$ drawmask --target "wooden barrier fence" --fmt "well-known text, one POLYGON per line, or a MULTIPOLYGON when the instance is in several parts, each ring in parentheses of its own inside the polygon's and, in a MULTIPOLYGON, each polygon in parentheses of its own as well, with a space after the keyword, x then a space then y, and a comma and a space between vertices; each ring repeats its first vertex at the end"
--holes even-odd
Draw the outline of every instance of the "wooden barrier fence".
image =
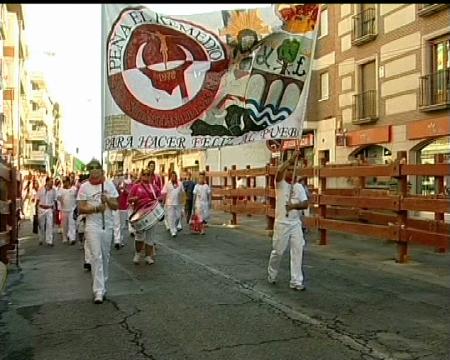
POLYGON ((18 188, 20 187, 20 176, 14 167, 9 167, 2 163, 0 163, 0 261, 7 265, 9 261, 7 253, 18 249, 17 248, 18 240, 18 224, 16 211, 17 207, 18 188))
MULTIPOLYGON (((325 165, 324 160, 319 167, 305 167, 297 169, 296 176, 304 176, 318 179, 319 187, 313 191, 311 202, 311 215, 305 219, 306 227, 320 231, 320 245, 329 244, 328 230, 394 241, 397 245, 397 262, 404 263, 409 260, 408 243, 434 247, 439 252, 448 252, 450 236, 450 225, 444 221, 444 214, 449 212, 449 197, 444 190, 444 177, 449 175, 449 164, 444 164, 442 156, 436 156, 436 164, 406 164, 406 152, 399 152, 393 164, 379 165, 357 164, 325 165), (410 194, 408 180, 418 176, 435 177, 435 195, 427 196, 410 194), (365 178, 370 176, 390 178, 396 189, 365 189, 365 178), (356 178, 356 186, 352 188, 327 188, 327 178, 356 178), (410 212, 434 212, 434 219, 415 218, 410 212)), ((222 171, 210 171, 207 167, 206 178, 212 189, 214 208, 231 214, 231 224, 237 224, 237 215, 264 215, 267 219, 267 230, 273 230, 275 207, 275 197, 274 180, 276 172, 276 162, 260 168, 237 169, 235 165, 222 171), (247 187, 237 188, 238 177, 245 178, 247 187), (262 186, 257 186, 257 178, 261 179, 262 186)))

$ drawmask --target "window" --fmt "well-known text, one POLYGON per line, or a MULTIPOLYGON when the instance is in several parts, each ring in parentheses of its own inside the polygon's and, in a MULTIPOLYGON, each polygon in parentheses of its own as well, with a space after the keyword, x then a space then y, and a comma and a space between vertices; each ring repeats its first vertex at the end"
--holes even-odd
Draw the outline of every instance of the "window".
POLYGON ((432 72, 436 72, 448 69, 450 68, 450 39, 439 39, 432 42, 432 65, 433 67, 432 72))
POLYGON ((447 35, 428 41, 428 48, 429 66, 426 73, 420 79, 420 90, 419 105, 421 110, 428 111, 440 109, 442 106, 447 107, 450 102, 450 37, 447 33, 447 35))
POLYGON ((39 86, 38 85, 35 81, 31 81, 32 89, 33 90, 39 90, 39 86))
POLYGON ((359 66, 358 71, 359 82, 358 83, 358 93, 354 95, 353 108, 353 119, 354 123, 365 123, 375 121, 377 118, 377 78, 376 65, 375 61, 369 61, 359 66))
POLYGON ((46 145, 44 145, 40 143, 36 142, 32 142, 32 151, 46 152, 46 145))
POLYGON ((328 9, 323 9, 321 12, 320 17, 319 34, 319 38, 323 37, 327 35, 328 35, 328 9))
POLYGON ((327 72, 320 74, 320 99, 318 100, 328 100, 329 96, 329 73, 327 72))
POLYGON ((39 108, 39 106, 36 102, 32 101, 31 102, 32 106, 32 110, 35 111, 37 111, 39 108))

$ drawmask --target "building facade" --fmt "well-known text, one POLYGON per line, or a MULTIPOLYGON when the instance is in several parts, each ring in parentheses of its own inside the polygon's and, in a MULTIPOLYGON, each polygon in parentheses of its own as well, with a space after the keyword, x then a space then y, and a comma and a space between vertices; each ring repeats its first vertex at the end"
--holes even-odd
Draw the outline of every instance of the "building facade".
MULTIPOLYGON (((316 166, 323 157, 329 162, 344 163, 361 157, 370 163, 378 164, 393 161, 398 151, 406 151, 410 163, 432 163, 436 153, 442 153, 447 162, 450 157, 450 130, 449 119, 450 97, 450 25, 449 6, 445 4, 331 4, 323 6, 315 56, 308 108, 308 118, 305 125, 306 131, 312 131, 315 135, 313 161, 316 166)), ((420 183, 415 187, 418 193, 426 192, 420 183)), ((375 186, 378 179, 372 179, 375 186)))
POLYGON ((0 66, 1 78, 1 99, 0 111, 1 123, 2 159, 8 161, 12 161, 13 166, 20 166, 19 162, 24 142, 23 137, 20 135, 24 128, 29 109, 28 99, 29 95, 29 89, 28 74, 26 70, 26 63, 28 56, 28 48, 26 44, 24 14, 23 7, 19 4, 0 4, 0 28, 1 54, 0 58, 1 62, 0 66))
POLYGON ((49 173, 53 171, 56 156, 54 129, 53 103, 47 91, 47 85, 44 76, 40 73, 35 72, 30 74, 31 88, 31 111, 27 123, 28 134, 24 151, 24 169, 29 171, 34 170, 49 173))
POLYGON ((28 69, 29 54, 26 35, 26 16, 25 7, 20 4, 0 4, 0 160, 6 162, 10 162, 24 174, 34 170, 54 174, 65 172, 65 156, 62 129, 62 113, 60 105, 52 100, 48 92, 46 81, 42 73, 31 73, 28 69))

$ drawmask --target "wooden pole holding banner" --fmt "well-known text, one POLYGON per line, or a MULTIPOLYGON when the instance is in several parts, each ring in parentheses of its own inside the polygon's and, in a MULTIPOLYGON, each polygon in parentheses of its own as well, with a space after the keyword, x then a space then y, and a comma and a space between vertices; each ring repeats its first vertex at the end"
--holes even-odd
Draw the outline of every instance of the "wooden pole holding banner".
MULTIPOLYGON (((288 199, 288 204, 290 203, 294 192, 294 187, 296 180, 296 174, 298 163, 299 154, 298 147, 299 149, 299 145, 297 142, 294 148, 295 158, 295 159, 293 171, 292 183, 290 189, 290 191, 288 199)), ((286 217, 290 216, 289 215, 289 211, 286 211, 286 217)))
MULTIPOLYGON (((105 4, 101 4, 101 59, 101 85, 100 89, 101 93, 101 167, 103 173, 104 160, 103 162, 104 150, 104 136, 105 126, 104 122, 106 121, 105 117, 106 113, 105 108, 105 92, 103 88, 106 84, 106 75, 105 73, 106 69, 105 65, 106 57, 106 53, 105 46, 106 48, 105 33, 104 24, 106 24, 105 8, 105 4)), ((105 215, 103 210, 102 213, 102 230, 105 230, 105 215)), ((103 196, 104 190, 104 182, 102 178, 101 187, 101 193, 103 196)))

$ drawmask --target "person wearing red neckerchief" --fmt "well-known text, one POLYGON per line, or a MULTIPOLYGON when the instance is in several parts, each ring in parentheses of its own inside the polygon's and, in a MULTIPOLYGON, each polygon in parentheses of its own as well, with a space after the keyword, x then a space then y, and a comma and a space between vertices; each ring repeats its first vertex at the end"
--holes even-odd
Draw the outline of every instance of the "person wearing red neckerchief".
POLYGON ((92 271, 94 302, 97 304, 101 304, 107 290, 107 285, 109 274, 109 263, 113 233, 113 219, 112 210, 118 210, 118 193, 112 181, 105 179, 102 167, 98 160, 93 159, 86 166, 89 172, 89 179, 81 184, 77 197, 79 204, 79 210, 80 214, 86 214, 85 237, 85 244, 89 250, 92 271))

